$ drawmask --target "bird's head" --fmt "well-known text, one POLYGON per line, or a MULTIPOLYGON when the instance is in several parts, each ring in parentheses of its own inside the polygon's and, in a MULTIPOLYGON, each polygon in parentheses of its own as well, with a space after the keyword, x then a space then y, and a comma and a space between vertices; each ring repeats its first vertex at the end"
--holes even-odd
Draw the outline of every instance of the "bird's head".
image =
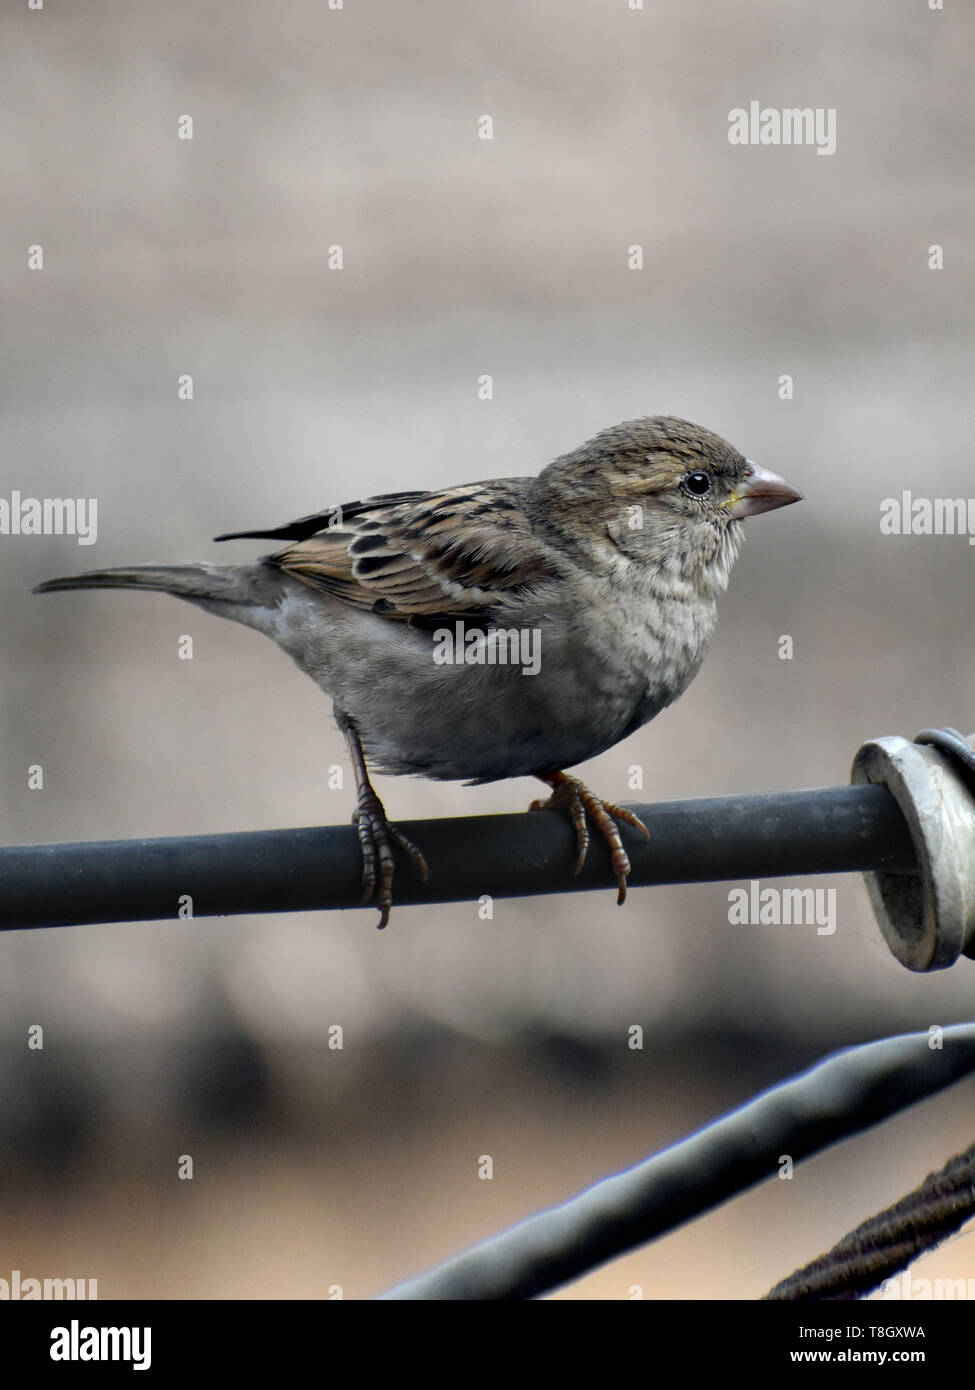
POLYGON ((538 481, 560 531, 567 525, 584 540, 591 554, 611 558, 612 549, 656 567, 660 572, 713 589, 723 588, 741 543, 743 518, 799 501, 802 495, 787 481, 747 458, 719 435, 682 419, 659 416, 628 421, 604 431, 548 466, 538 481))

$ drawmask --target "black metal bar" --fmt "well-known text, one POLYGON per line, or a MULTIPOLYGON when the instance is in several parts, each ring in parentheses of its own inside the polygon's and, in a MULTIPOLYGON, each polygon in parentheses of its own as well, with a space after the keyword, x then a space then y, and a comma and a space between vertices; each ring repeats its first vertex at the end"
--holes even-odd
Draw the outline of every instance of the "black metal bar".
MULTIPOLYGON (((0 929, 176 918, 188 897, 193 917, 347 908, 359 905, 361 862, 357 837, 351 827, 325 827, 148 840, 73 843, 0 848, 0 929)), ((907 826, 891 794, 881 786, 851 786, 635 806, 651 832, 649 844, 625 826, 622 830, 633 865, 630 886, 873 870, 912 873, 916 867, 907 826)), ((422 848, 430 867, 430 883, 419 883, 399 854, 394 897, 402 905, 612 888, 614 879, 605 845, 595 836, 583 873, 574 877, 575 841, 567 819, 557 812, 404 822, 400 827, 422 848)))
POLYGON ((797 1162, 941 1090, 975 1070, 975 1024, 944 1028, 942 1049, 931 1049, 928 1033, 905 1035, 842 1051, 633 1168, 598 1183, 561 1206, 543 1212, 453 1258, 435 1270, 390 1290, 384 1298, 415 1300, 510 1300, 536 1297, 637 1246, 654 1239, 773 1175, 784 1153, 797 1162))

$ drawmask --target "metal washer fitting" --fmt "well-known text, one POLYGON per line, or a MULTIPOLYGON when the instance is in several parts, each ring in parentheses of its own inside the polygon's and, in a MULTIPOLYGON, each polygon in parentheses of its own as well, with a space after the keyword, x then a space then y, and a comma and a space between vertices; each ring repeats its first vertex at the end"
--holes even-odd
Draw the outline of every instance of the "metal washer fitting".
POLYGON ((918 866, 917 874, 865 873, 865 885, 878 923, 894 956, 910 970, 923 971, 947 968, 963 953, 975 957, 975 798, 951 758, 932 746, 910 742, 898 735, 867 741, 855 755, 850 782, 885 785, 897 801, 910 831, 918 866))

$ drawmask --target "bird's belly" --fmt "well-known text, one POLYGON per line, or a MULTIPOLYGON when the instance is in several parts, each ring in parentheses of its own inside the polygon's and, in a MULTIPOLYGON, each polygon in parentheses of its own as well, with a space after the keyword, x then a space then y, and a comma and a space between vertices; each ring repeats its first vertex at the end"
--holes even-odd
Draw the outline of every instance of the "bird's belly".
POLYGON ((300 602, 290 618, 294 631, 290 641, 279 641, 358 727, 368 760, 379 771, 449 780, 489 781, 570 767, 594 757, 649 720, 684 689, 701 663, 711 633, 696 622, 671 624, 680 640, 662 642, 658 624, 630 620, 608 624, 601 615, 592 629, 583 616, 573 623, 544 621, 506 630, 520 635, 499 645, 469 640, 472 627, 456 629, 438 645, 433 635, 337 606, 327 642, 320 639, 322 625, 303 623, 300 602))
POLYGON ((422 677, 405 677, 401 695, 383 703, 382 709, 360 705, 359 721, 368 754, 378 768, 436 778, 487 781, 572 767, 600 754, 645 724, 682 692, 697 670, 701 660, 696 652, 655 662, 614 660, 611 653, 595 661, 589 653, 572 661, 554 651, 547 663, 544 653, 537 674, 526 674, 518 667, 454 666, 442 672, 432 688, 424 693, 422 677))
POLYGON ((421 697, 418 682, 380 710, 362 705, 357 719, 370 760, 379 768, 394 773, 413 773, 438 779, 488 781, 574 766, 614 744, 628 715, 617 691, 596 702, 583 680, 524 675, 513 667, 484 670, 461 668, 451 672, 428 697, 421 697))

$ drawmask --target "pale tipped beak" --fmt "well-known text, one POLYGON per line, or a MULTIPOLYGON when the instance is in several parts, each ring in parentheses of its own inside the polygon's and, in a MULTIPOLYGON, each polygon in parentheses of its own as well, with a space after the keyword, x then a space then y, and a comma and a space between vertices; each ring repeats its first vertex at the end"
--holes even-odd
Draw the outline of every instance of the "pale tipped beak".
POLYGON ((791 504, 802 499, 802 494, 784 479, 748 459, 744 477, 736 490, 736 498, 730 507, 731 515, 739 519, 755 515, 791 504))

